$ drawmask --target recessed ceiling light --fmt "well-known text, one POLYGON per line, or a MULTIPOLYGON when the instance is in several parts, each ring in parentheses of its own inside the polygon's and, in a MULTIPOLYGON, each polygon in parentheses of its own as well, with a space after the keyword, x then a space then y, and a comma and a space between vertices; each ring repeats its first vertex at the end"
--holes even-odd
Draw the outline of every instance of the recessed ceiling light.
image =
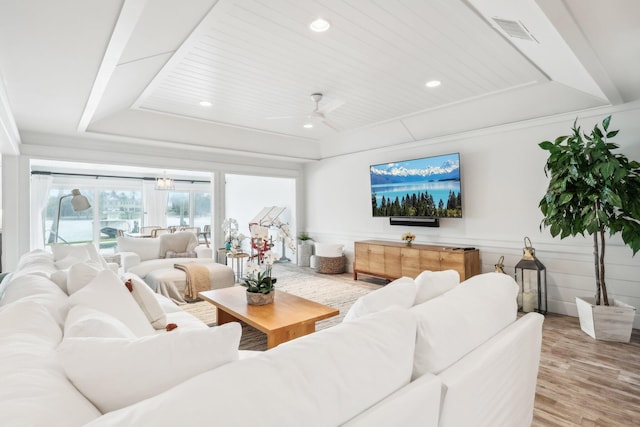
POLYGON ((425 85, 427 86, 425 87, 433 88, 437 87, 441 85, 441 82, 438 80, 430 80, 432 81, 428 81, 425 85))
POLYGON ((200 106, 205 107, 211 107, 212 105, 213 104, 209 101, 200 101, 199 104, 200 106))
POLYGON ((302 126, 307 129, 313 128, 313 124, 311 123, 306 123, 302 126))
POLYGON ((310 29, 316 32, 323 32, 329 29, 330 27, 330 23, 326 20, 322 18, 319 18, 315 20, 310 24, 310 29))

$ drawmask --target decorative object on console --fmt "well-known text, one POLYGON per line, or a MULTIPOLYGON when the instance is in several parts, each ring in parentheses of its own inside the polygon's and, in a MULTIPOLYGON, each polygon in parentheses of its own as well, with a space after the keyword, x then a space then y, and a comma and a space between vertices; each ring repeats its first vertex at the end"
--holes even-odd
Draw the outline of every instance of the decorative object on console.
POLYGON ((267 251, 264 255, 263 260, 266 269, 262 271, 259 263, 255 263, 251 261, 247 263, 247 276, 243 277, 241 285, 247 288, 247 303, 250 305, 265 305, 273 302, 275 286, 277 279, 272 277, 272 267, 279 255, 271 251, 267 251))
POLYGON ((515 266, 515 279, 519 286, 518 301, 519 308, 524 312, 531 312, 535 311, 543 314, 547 314, 547 289, 546 268, 535 256, 535 249, 531 246, 531 242, 529 238, 525 236, 524 240, 523 257, 515 266))
POLYGON ((173 179, 168 177, 165 172, 163 176, 162 177, 158 177, 156 178, 155 187, 156 190, 174 190, 175 188, 175 183, 173 179))
MULTIPOLYGON (((56 228, 52 227, 52 233, 54 238, 53 242, 58 242, 59 236, 58 230, 60 221, 62 201, 68 197, 72 197, 71 202, 72 207, 75 212, 84 211, 90 208, 91 206, 86 196, 82 195, 78 189, 73 189, 71 193, 66 195, 61 196, 58 201, 58 207, 55 225, 56 228)), ((51 244, 51 238, 50 241, 51 244)))
POLYGON ((495 268, 494 272, 506 274, 504 270, 504 263, 503 265, 504 260, 504 256, 501 256, 498 261, 494 266, 495 268))
POLYGON ((405 242, 407 246, 411 246, 413 241, 415 240, 416 236, 410 232, 405 232, 401 237, 402 240, 405 241, 405 242))
POLYGON ((596 124, 590 134, 582 133, 574 120, 571 135, 560 136, 553 141, 542 141, 539 146, 550 153, 545 165, 545 173, 550 179, 547 191, 539 206, 544 216, 540 226, 549 227, 552 236, 564 237, 588 234, 593 236, 594 261, 596 289, 595 298, 576 298, 581 329, 593 338, 611 341, 629 342, 635 313, 635 308, 614 300, 610 309, 605 277, 605 233, 614 234, 620 232, 622 240, 636 254, 640 248, 640 162, 630 161, 625 155, 612 152, 618 145, 608 141, 618 134, 618 130, 609 130, 611 115, 602 120, 602 127, 596 124), (621 317, 605 325, 597 325, 601 319, 592 317, 597 312, 609 312, 602 317, 617 317, 619 313, 621 317))

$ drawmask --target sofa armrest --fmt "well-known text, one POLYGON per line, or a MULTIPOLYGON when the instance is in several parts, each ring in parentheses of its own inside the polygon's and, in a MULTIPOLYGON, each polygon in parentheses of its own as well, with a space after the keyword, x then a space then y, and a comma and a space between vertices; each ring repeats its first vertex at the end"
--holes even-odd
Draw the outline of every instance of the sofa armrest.
POLYGON ((127 272, 131 268, 137 265, 141 262, 140 256, 134 252, 119 252, 121 263, 124 272, 127 272))
POLYGON ((519 427, 530 426, 532 422, 538 370, 539 366, 544 316, 538 313, 527 313, 440 374, 439 377, 443 384, 443 403, 441 407, 440 427, 452 427, 472 425, 478 427, 508 426, 519 427))
POLYGON ((195 247, 195 251, 197 255, 197 258, 213 258, 213 249, 202 245, 195 247))

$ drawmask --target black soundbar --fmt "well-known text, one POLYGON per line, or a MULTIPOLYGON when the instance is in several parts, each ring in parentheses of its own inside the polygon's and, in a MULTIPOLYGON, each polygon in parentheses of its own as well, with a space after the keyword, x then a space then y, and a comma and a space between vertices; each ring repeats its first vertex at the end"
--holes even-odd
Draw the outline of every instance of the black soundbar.
POLYGON ((439 218, 409 217, 389 217, 390 225, 418 226, 425 227, 439 227, 439 218))

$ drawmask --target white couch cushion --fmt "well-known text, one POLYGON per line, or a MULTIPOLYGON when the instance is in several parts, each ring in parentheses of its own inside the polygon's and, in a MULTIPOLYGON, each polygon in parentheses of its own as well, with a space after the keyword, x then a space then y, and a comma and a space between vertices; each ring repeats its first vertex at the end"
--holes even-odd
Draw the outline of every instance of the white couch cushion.
POLYGON ((505 327, 516 320, 517 312, 517 298, 518 286, 512 277, 501 273, 487 273, 472 277, 445 294, 409 309, 415 315, 418 324, 413 377, 414 379, 426 373, 438 374, 505 327))
POLYGON ((43 250, 35 250, 33 251, 22 255, 15 270, 12 275, 12 279, 29 274, 34 275, 39 275, 47 278, 57 270, 54 263, 53 255, 43 250))
POLYGON ((43 305, 36 301, 28 299, 21 299, 0 307, 0 337, 9 337, 20 334, 28 334, 40 338, 46 342, 52 347, 56 346, 62 338, 62 331, 60 326, 56 322, 49 310, 43 305))
POLYGON ((69 302, 71 306, 82 304, 108 314, 116 318, 125 324, 138 337, 154 334, 154 329, 120 278, 113 272, 109 270, 103 270, 87 285, 73 294, 69 298, 69 302))
POLYGON ((357 299, 345 316, 344 321, 350 321, 368 314, 380 311, 391 306, 399 306, 405 308, 409 308, 413 305, 416 295, 416 282, 411 278, 407 277, 403 277, 393 281, 379 289, 369 293, 357 299))
MULTIPOLYGON (((52 365, 47 361, 55 359, 55 350, 51 349, 29 360, 28 366, 17 367, 12 365, 9 371, 2 374, 2 379, 0 383, 0 424, 7 427, 30 426, 79 427, 100 416, 100 412, 68 381, 58 366, 52 365)), ((11 346, 11 344, 5 343, 0 337, 0 346, 11 346)), ((24 364, 26 359, 18 354, 20 363, 24 364)), ((6 365, 6 360, 0 356, 0 364, 6 365)), ((30 351, 23 346, 20 351, 30 351)))
POLYGON ((131 291, 132 295, 153 327, 158 330, 167 328, 167 316, 151 288, 141 279, 137 276, 129 273, 125 273, 122 278, 125 282, 130 281, 132 287, 131 291))
POLYGON ((31 264, 36 263, 38 264, 43 263, 48 263, 53 266, 54 262, 53 254, 42 249, 38 249, 26 253, 21 256, 19 260, 16 268, 16 272, 23 269, 31 264))
MULTIPOLYGON (((67 380, 59 364, 55 363, 55 349, 62 337, 62 331, 46 305, 46 301, 56 299, 52 295, 59 295, 62 291, 52 282, 51 287, 57 290, 57 293, 26 296, 0 307, 0 426, 81 426, 101 415, 97 409, 67 380)), ((46 279, 38 276, 23 276, 18 283, 35 278, 42 285, 46 279)), ((65 295, 62 302, 67 303, 65 295)), ((23 291, 30 287, 23 286, 23 291)))
POLYGON ((68 310, 68 296, 52 281, 42 276, 29 274, 24 276, 12 277, 0 301, 0 306, 9 304, 18 300, 26 300, 35 301, 43 305, 53 316, 58 324, 62 326, 68 310))
POLYGON ((133 238, 125 236, 117 236, 117 252, 134 252, 140 257, 140 261, 145 261, 159 258, 160 250, 160 238, 133 238))
POLYGON ((391 309, 332 327, 285 343, 262 354, 235 362, 201 374, 155 397, 118 411, 107 414, 88 426, 202 426, 214 424, 224 426, 265 426, 269 427, 338 426, 408 383, 410 375, 415 341, 415 321, 407 310, 391 309), (247 408, 246 400, 256 396, 264 397, 264 405, 259 408, 247 408))
POLYGON ((341 257, 343 254, 343 250, 344 244, 320 243, 315 243, 315 255, 323 257, 341 257))
POLYGON ((76 305, 69 310, 64 328, 64 334, 65 338, 76 337, 92 337, 115 338, 137 338, 133 332, 123 323, 113 316, 83 305, 76 305))
POLYGON ((438 296, 452 289, 460 283, 460 274, 455 270, 433 271, 425 270, 417 276, 415 280, 417 287, 416 297, 414 303, 415 305, 420 304, 438 296))
MULTIPOLYGON (((238 347, 241 334, 241 326, 235 322, 212 328, 197 330, 173 331, 165 334, 131 340, 125 339, 83 338, 65 338, 58 348, 59 359, 68 377, 77 388, 104 413, 116 410, 156 395, 198 374, 238 359, 238 347)), ((224 389, 232 383, 211 383, 209 391, 213 392, 219 387, 224 389)), ((172 405, 177 412, 183 413, 182 405, 172 405)), ((132 421, 138 425, 154 425, 132 421)), ((188 400, 197 396, 185 396, 188 400)))

